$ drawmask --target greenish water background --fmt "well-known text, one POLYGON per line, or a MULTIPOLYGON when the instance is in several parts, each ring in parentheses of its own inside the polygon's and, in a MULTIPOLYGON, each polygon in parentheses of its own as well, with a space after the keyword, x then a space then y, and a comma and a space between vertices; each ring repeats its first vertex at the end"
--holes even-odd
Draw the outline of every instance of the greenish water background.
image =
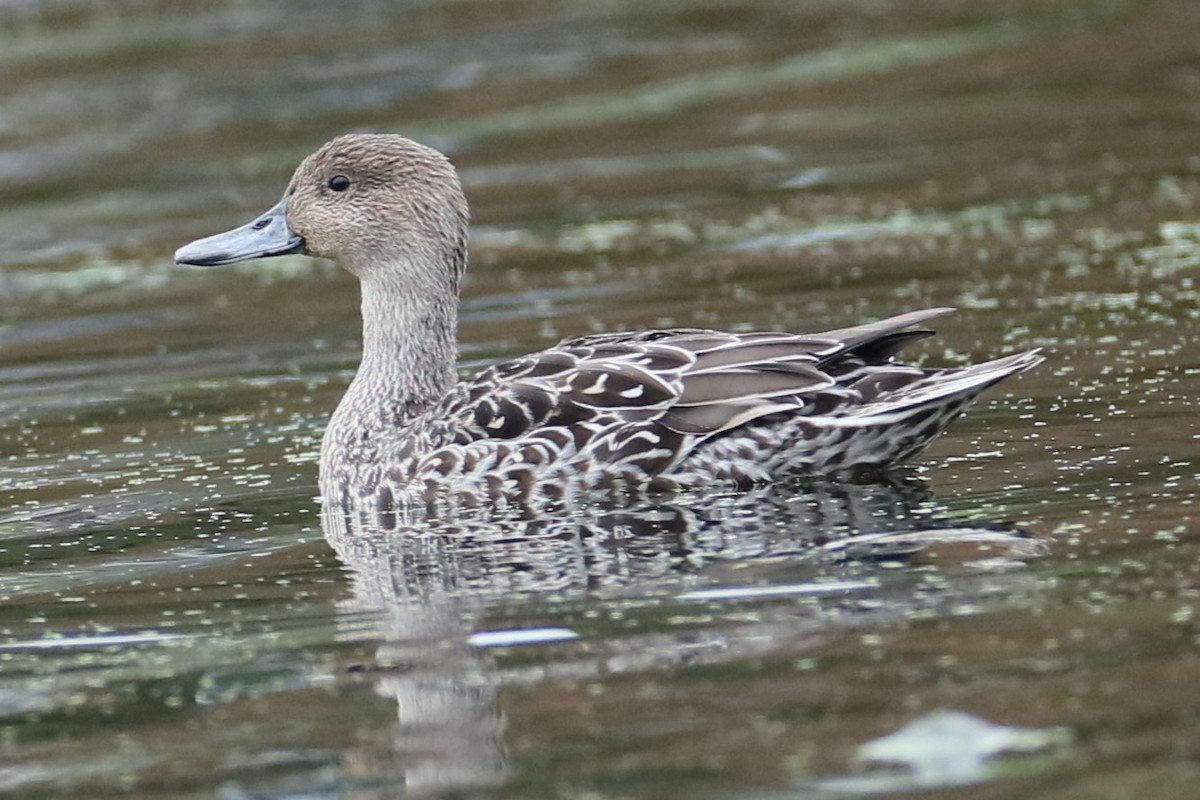
POLYGON ((487 1, 315 3, 29 2, 0 3, 0 788, 0 795, 27 797, 825 797, 881 792, 913 796, 1092 798, 1191 796, 1199 773, 1196 523, 1198 343, 1200 8, 1186 0, 676 3, 487 1), (929 304, 959 307, 917 351, 929 363, 954 363, 1042 345, 1049 363, 990 394, 893 487, 784 487, 696 507, 591 514, 534 529, 436 531, 369 541, 324 534, 314 494, 319 431, 357 363, 357 296, 354 282, 329 264, 290 258, 204 271, 170 264, 179 243, 238 224, 275 202, 300 157, 345 130, 400 131, 446 150, 460 168, 476 222, 461 327, 463 370, 586 332, 668 324, 821 330, 929 304), (864 760, 863 745, 943 708, 965 711, 994 723, 1053 732, 1036 752, 947 771, 886 769, 864 760), (842 559, 839 538, 883 530, 916 531, 901 564, 842 559), (512 629, 546 629, 547 643, 479 636, 512 629))

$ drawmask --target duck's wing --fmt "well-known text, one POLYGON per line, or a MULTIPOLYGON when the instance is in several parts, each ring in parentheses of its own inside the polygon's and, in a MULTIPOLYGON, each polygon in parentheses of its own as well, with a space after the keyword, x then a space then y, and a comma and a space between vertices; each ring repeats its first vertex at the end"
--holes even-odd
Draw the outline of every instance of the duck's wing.
MULTIPOLYGON (((953 308, 935 308, 916 311, 857 326, 810 335, 777 332, 727 333, 697 330, 650 332, 654 342, 690 351, 696 360, 681 376, 682 391, 658 421, 668 429, 696 437, 708 437, 776 412, 811 414, 847 410, 923 377, 925 371, 895 362, 895 357, 906 345, 933 334, 931 330, 915 327, 952 312, 953 308)), ((641 341, 642 333, 630 338, 641 341)))
POLYGON ((843 349, 842 344, 834 339, 775 332, 756 332, 741 334, 692 334, 667 339, 670 345, 692 353, 694 361, 681 377, 679 394, 658 420, 667 429, 695 437, 707 437, 738 426, 756 418, 781 411, 794 411, 807 404, 814 395, 836 383, 821 367, 821 363, 843 349))
POLYGON ((467 384, 465 394, 455 410, 458 423, 468 439, 516 439, 548 426, 583 426, 602 417, 618 416, 631 422, 656 417, 675 402, 682 390, 681 377, 696 359, 685 350, 653 342, 613 341, 567 340, 552 348, 491 367, 467 384))
POLYGON ((552 348, 490 368, 469 383, 456 412, 460 424, 470 432, 470 438, 517 438, 545 425, 576 425, 618 417, 631 423, 654 419, 679 432, 712 432, 737 424, 750 411, 833 383, 817 364, 842 347, 834 341, 783 333, 732 334, 697 330, 677 330, 589 337, 565 341, 552 348))
MULTIPOLYGON (((552 348, 489 368, 463 387, 452 408, 437 409, 438 416, 457 420, 457 443, 487 439, 515 440, 551 425, 572 428, 576 445, 582 447, 589 434, 620 420, 631 424, 653 421, 668 430, 691 437, 708 437, 771 413, 799 410, 823 400, 844 399, 844 387, 863 376, 863 369, 890 364, 899 348, 931 332, 909 329, 952 310, 931 308, 864 325, 813 335, 773 332, 732 333, 698 329, 678 329, 596 335, 566 340, 552 348)), ((876 384, 886 384, 885 376, 873 375, 876 384)), ((900 374, 915 374, 912 368, 900 367, 900 374)))
POLYGON ((647 481, 684 457, 702 440, 768 413, 798 409, 816 391, 835 383, 817 364, 843 347, 837 341, 785 333, 735 334, 689 329, 571 338, 549 349, 491 367, 455 390, 412 425, 419 435, 408 440, 406 452, 397 452, 396 480, 423 483, 431 494, 458 478, 468 483, 489 483, 488 495, 518 497, 536 491, 553 494, 546 477, 562 466, 585 473, 593 484, 634 474, 647 481))
POLYGON ((549 349, 488 368, 468 382, 457 385, 450 394, 411 425, 418 435, 407 439, 408 453, 397 453, 396 461, 403 465, 395 477, 401 482, 417 482, 431 497, 458 478, 460 485, 487 484, 485 494, 494 497, 525 497, 535 490, 548 496, 555 487, 545 484, 546 475, 586 451, 594 462, 615 463, 623 459, 647 475, 677 457, 683 438, 672 432, 665 438, 649 428, 676 402, 684 391, 683 376, 697 361, 692 351, 661 343, 655 335, 597 337, 569 340, 549 349))

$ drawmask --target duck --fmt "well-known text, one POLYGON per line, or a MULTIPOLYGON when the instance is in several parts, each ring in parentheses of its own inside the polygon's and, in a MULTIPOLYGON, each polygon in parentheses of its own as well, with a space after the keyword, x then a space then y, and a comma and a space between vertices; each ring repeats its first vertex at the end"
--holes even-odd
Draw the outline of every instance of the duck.
POLYGON ((361 288, 362 350, 360 365, 322 435, 318 480, 323 503, 429 512, 460 506, 533 509, 580 503, 605 495, 737 489, 798 476, 834 476, 855 471, 886 471, 913 460, 986 389, 1043 361, 1038 348, 963 367, 929 369, 900 360, 902 348, 933 333, 925 324, 955 310, 943 307, 921 309, 854 326, 813 333, 774 331, 738 332, 685 328, 592 334, 566 339, 547 349, 490 366, 462 381, 457 374, 457 312, 467 259, 469 207, 455 168, 443 153, 399 135, 354 133, 335 137, 301 162, 278 203, 245 225, 185 244, 174 255, 178 265, 211 266, 296 253, 332 260, 358 279, 361 288))

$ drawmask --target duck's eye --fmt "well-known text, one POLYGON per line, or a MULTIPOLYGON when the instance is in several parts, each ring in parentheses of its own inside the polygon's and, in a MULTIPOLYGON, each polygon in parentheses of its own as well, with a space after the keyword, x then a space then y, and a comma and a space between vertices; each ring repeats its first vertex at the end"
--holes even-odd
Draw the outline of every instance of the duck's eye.
POLYGON ((338 192, 342 192, 346 190, 350 187, 351 182, 348 177, 339 174, 330 178, 328 182, 328 187, 333 191, 338 192))

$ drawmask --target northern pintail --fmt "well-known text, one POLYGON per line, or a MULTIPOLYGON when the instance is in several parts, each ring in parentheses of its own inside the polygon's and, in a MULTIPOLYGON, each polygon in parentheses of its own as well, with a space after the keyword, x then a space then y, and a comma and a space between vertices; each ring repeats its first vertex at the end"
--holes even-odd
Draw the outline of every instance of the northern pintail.
POLYGON ((921 369, 895 359, 902 347, 932 332, 919 327, 953 309, 933 307, 849 328, 810 334, 679 329, 593 335, 563 341, 549 349, 489 367, 469 380, 458 381, 456 336, 459 290, 467 260, 468 207, 455 169, 442 153, 397 135, 351 134, 337 137, 301 162, 279 204, 242 227, 192 242, 175 253, 176 262, 204 267, 296 252, 333 259, 360 280, 364 347, 361 365, 325 430, 320 457, 320 485, 326 502, 365 503, 384 508, 425 508, 460 503, 538 507, 577 499, 599 491, 705 489, 746 486, 793 474, 827 474, 855 468, 888 468, 916 457, 984 389, 1043 360, 1036 349, 959 369, 921 369))

